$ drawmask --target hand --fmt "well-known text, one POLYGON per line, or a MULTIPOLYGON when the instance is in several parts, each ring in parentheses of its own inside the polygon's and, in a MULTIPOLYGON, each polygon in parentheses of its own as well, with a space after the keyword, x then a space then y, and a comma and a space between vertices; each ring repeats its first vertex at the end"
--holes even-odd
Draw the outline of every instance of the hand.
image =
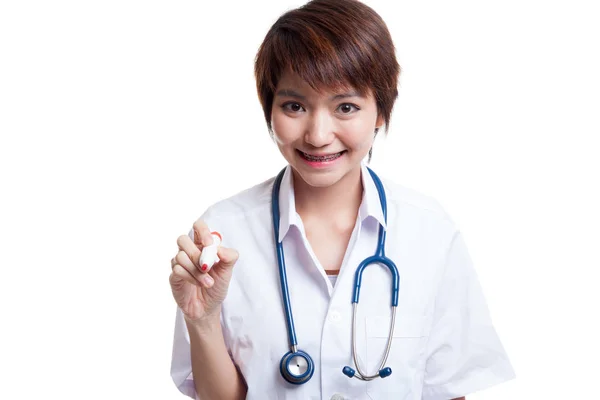
POLYGON ((202 272, 199 265, 200 255, 203 247, 213 244, 213 239, 209 229, 205 222, 199 219, 193 224, 194 241, 187 235, 180 236, 176 241, 180 251, 171 261, 172 272, 169 279, 175 301, 184 314, 186 321, 195 324, 209 323, 220 317, 220 306, 226 296, 233 268, 239 256, 236 250, 219 246, 217 254, 220 261, 206 272, 202 272))

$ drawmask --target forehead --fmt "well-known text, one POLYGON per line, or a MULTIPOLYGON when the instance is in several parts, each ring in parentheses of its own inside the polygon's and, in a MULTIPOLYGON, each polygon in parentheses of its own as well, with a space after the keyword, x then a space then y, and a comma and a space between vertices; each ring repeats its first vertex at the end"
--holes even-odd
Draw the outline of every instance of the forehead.
POLYGON ((314 96, 355 92, 367 97, 371 94, 370 90, 366 93, 361 93, 349 83, 347 83, 340 85, 313 87, 307 82, 301 78, 298 74, 288 70, 282 74, 278 82, 276 92, 282 89, 293 89, 302 92, 303 95, 309 96, 314 95, 314 96))

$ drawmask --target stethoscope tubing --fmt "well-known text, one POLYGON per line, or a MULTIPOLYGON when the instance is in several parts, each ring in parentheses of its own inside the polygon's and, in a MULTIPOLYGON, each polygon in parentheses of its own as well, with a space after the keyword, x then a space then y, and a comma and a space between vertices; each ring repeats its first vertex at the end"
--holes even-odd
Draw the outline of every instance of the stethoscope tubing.
POLYGON ((272 198, 272 211, 274 231, 274 237, 277 249, 277 254, 281 289, 287 323, 288 339, 289 341, 290 351, 294 353, 297 351, 297 341, 290 300, 287 278, 285 260, 282 242, 279 241, 280 216, 279 201, 278 197, 282 178, 286 168, 284 168, 277 177, 274 184, 272 198))
MULTIPOLYGON (((352 355, 357 371, 347 366, 342 371, 345 375, 367 381, 380 377, 384 378, 392 373, 391 368, 384 368, 388 358, 391 346, 394 329, 400 282, 397 268, 393 261, 385 256, 385 245, 386 233, 384 228, 380 224, 375 255, 367 258, 360 263, 355 273, 353 295, 352 301, 353 305, 352 330, 352 355), (362 281, 362 273, 367 266, 376 263, 387 266, 392 275, 391 292, 392 320, 385 352, 376 375, 367 375, 360 367, 357 356, 356 341, 356 316, 362 281)), ((297 342, 289 293, 283 245, 279 240, 280 217, 279 196, 281 182, 287 166, 279 173, 274 182, 272 194, 272 214, 281 289, 284 306, 290 351, 284 355, 280 363, 280 373, 286 381, 296 385, 305 383, 312 377, 314 370, 314 363, 311 357, 305 352, 297 349, 297 342), (306 362, 306 371, 296 374, 291 370, 290 363, 294 357, 299 358, 306 362)), ((387 225, 387 203, 384 189, 380 180, 372 170, 367 168, 377 188, 385 222, 387 225)))

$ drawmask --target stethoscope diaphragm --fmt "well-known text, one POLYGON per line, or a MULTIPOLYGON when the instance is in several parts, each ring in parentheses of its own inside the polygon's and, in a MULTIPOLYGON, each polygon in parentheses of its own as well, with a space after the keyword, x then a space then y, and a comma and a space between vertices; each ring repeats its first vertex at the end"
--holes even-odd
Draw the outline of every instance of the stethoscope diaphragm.
POLYGON ((314 372, 314 364, 312 358, 306 353, 300 350, 286 353, 280 363, 280 372, 284 379, 290 383, 295 384, 302 384, 308 381, 312 376, 314 372))

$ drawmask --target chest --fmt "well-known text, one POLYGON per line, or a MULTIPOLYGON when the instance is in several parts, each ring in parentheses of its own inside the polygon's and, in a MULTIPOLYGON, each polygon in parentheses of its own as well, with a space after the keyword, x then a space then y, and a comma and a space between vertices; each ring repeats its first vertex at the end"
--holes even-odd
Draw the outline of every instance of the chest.
POLYGON ((315 255, 323 267, 327 271, 339 271, 348 248, 353 229, 351 228, 347 229, 321 228, 314 226, 306 227, 306 237, 315 255))
MULTIPOLYGON (((249 387, 248 399, 292 399, 296 400, 330 398, 336 393, 343 393, 350 398, 361 400, 389 398, 416 400, 420 398, 418 375, 423 367, 423 347, 427 341, 425 328, 429 325, 423 316, 429 314, 423 307, 428 302, 423 298, 429 290, 423 275, 432 261, 429 254, 410 242, 400 241, 392 231, 388 238, 390 245, 387 254, 397 263, 403 282, 397 320, 387 365, 394 371, 394 379, 369 382, 348 379, 340 370, 349 363, 352 353, 352 298, 354 271, 361 261, 373 255, 377 231, 376 226, 363 225, 354 239, 351 231, 344 233, 305 227, 303 239, 301 230, 295 228, 289 232, 284 245, 291 306, 298 348, 310 354, 316 366, 315 375, 307 384, 294 387, 283 382, 278 367, 281 358, 289 349, 285 311, 281 300, 280 277, 276 268, 277 261, 273 252, 264 252, 269 258, 261 259, 262 253, 252 252, 252 248, 240 248, 241 257, 236 267, 228 295, 223 307, 226 342, 249 387), (334 292, 329 294, 307 250, 307 244, 326 270, 345 264, 334 292), (344 260, 349 245, 353 249, 344 260), (265 397, 265 393, 270 393, 272 397, 265 397)), ((369 372, 376 371, 386 348, 390 321, 390 277, 386 270, 375 265, 364 272, 360 306, 357 312, 355 332, 358 357, 369 372)))

